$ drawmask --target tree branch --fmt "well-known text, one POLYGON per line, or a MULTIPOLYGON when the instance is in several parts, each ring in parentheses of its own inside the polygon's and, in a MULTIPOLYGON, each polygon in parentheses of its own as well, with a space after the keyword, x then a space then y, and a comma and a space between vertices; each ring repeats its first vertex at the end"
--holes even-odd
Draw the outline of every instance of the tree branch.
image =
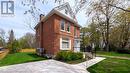
POLYGON ((111 6, 124 11, 129 12, 130 12, 130 10, 125 9, 117 6, 115 6, 111 4, 108 4, 111 6))

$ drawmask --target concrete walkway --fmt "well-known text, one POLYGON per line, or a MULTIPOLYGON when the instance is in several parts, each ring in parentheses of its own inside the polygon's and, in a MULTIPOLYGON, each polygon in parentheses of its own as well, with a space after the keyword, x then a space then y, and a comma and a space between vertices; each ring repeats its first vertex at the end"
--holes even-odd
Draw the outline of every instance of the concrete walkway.
POLYGON ((21 64, 13 65, 8 66, 0 67, 0 73, 90 73, 85 69, 87 68, 105 59, 105 58, 100 57, 96 57, 96 58, 85 62, 73 65, 72 64, 68 64, 61 62, 53 60, 48 60, 33 62, 21 64))

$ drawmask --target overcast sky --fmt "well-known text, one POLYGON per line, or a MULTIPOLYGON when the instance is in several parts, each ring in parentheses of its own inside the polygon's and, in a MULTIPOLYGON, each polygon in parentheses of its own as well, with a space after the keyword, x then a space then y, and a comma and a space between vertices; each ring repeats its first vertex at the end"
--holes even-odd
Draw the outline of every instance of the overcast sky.
MULTIPOLYGON (((29 27, 27 27, 25 22, 27 21, 28 17, 27 15, 24 15, 24 11, 28 9, 27 8, 22 6, 21 1, 23 0, 13 0, 14 2, 14 16, 2 16, 0 12, 0 28, 2 28, 6 33, 7 36, 9 30, 13 29, 15 34, 15 37, 18 38, 22 37, 24 35, 28 32, 34 33, 36 32, 32 31, 29 27)), ((37 6, 42 10, 41 13, 48 14, 53 8, 57 6, 57 4, 55 4, 52 0, 48 0, 48 3, 44 5, 43 5, 39 3, 37 6)), ((86 23, 88 22, 88 18, 86 14, 85 16, 85 10, 80 11, 77 15, 77 18, 78 22, 81 26, 85 26, 87 25, 86 23)), ((69 1, 71 7, 73 7, 74 3, 72 2, 75 0, 68 0, 68 3, 69 1)), ((5 0, 0 0, 1 1, 7 1, 5 0)), ((1 13, 1 9, 0 7, 0 11, 1 13)))

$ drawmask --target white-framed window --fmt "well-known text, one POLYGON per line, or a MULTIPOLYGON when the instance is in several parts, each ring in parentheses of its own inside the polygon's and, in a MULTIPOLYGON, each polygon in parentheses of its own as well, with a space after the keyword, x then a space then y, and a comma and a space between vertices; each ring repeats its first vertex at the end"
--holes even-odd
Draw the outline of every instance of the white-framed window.
POLYGON ((62 39, 62 48, 66 48, 64 49, 69 48, 69 40, 67 39, 62 39))
POLYGON ((67 32, 70 32, 71 27, 70 23, 68 23, 67 28, 67 32))
POLYGON ((67 38, 61 38, 60 41, 60 49, 63 50, 70 50, 71 48, 71 40, 67 38))
POLYGON ((61 20, 60 25, 61 30, 65 30, 65 21, 63 20, 61 20))
POLYGON ((74 36, 77 36, 76 26, 75 28, 74 26, 74 36))

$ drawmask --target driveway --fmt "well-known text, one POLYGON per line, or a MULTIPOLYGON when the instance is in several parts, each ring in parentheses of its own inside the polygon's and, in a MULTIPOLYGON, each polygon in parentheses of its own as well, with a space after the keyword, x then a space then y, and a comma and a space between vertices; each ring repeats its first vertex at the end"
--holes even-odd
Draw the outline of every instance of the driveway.
POLYGON ((13 65, 8 66, 0 67, 0 73, 90 73, 85 69, 92 65, 99 62, 105 58, 99 57, 94 58, 96 59, 89 60, 89 61, 78 64, 72 65, 73 64, 68 64, 54 60, 48 60, 33 62, 21 64, 13 65))

